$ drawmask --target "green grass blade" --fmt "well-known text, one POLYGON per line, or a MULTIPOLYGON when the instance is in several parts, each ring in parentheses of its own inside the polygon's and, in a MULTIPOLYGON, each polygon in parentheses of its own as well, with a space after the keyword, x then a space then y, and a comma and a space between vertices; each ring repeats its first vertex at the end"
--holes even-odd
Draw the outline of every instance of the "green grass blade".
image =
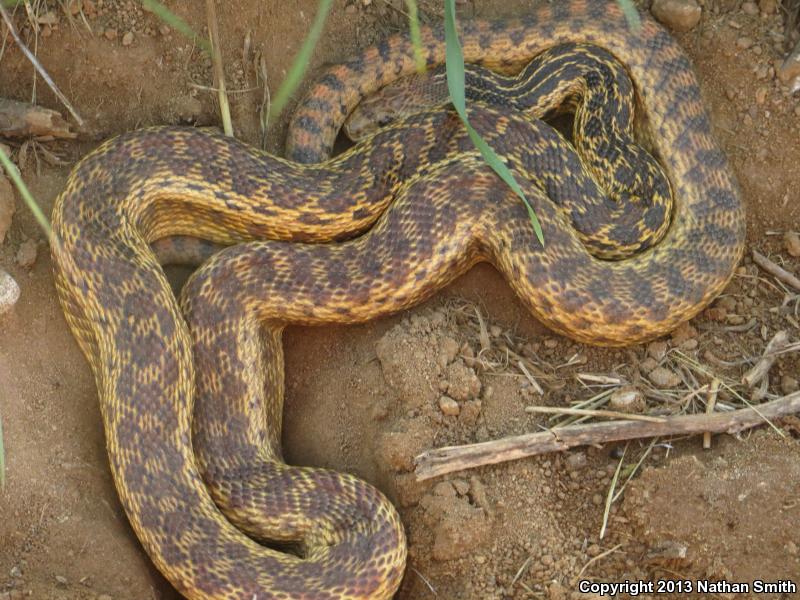
POLYGON ((426 72, 426 62, 422 50, 422 46, 420 26, 418 12, 418 8, 416 0, 406 0, 406 5, 408 10, 409 26, 411 40, 413 48, 416 70, 420 73, 426 72))
POLYGON ((272 101, 270 112, 270 120, 274 120, 281 112, 300 83, 310 59, 313 50, 319 40, 333 0, 320 0, 319 7, 310 31, 306 37, 288 73, 272 101))
POLYGON ((182 19, 157 0, 142 0, 144 8, 154 14, 168 25, 186 37, 198 43, 207 53, 211 54, 211 46, 209 41, 198 34, 182 19))
POLYGON ((469 124, 466 107, 464 63, 463 55, 456 27, 455 0, 445 0, 445 25, 447 82, 452 104, 462 120, 472 141, 487 163, 498 175, 520 198, 526 206, 533 228, 540 243, 544 246, 544 239, 539 220, 513 175, 505 163, 469 124))
POLYGON ((49 221, 39 205, 33 197, 21 177, 17 168, 3 150, 0 150, 0 162, 11 180, 17 188, 20 194, 34 216, 37 222, 50 240, 52 236, 52 231, 49 221))
POLYGON ((617 0, 617 1, 624 13, 630 27, 634 31, 639 31, 641 27, 641 18, 637 9, 632 0, 617 0))

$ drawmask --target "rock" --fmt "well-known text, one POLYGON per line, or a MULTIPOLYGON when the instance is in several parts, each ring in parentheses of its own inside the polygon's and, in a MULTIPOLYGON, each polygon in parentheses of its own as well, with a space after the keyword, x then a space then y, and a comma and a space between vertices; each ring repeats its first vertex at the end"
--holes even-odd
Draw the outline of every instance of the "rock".
POLYGON ((736 300, 731 296, 723 296, 717 300, 716 305, 726 310, 726 312, 732 313, 736 311, 736 300))
POLYGON ((651 10, 656 19, 674 31, 683 32, 691 30, 699 23, 702 13, 701 8, 695 0, 654 0, 651 10))
POLYGON ((56 574, 55 579, 59 587, 67 587, 68 583, 68 582, 67 578, 61 575, 57 575, 56 574))
POLYGON ((458 416, 460 412, 460 407, 458 403, 453 399, 447 396, 440 396, 438 403, 439 407, 442 413, 447 416, 458 416))
POLYGON ((190 95, 185 95, 177 99, 176 104, 176 112, 181 122, 186 123, 194 123, 199 119, 202 114, 203 107, 201 101, 197 98, 190 95))
POLYGON ((782 392, 786 395, 796 392, 800 387, 798 380, 794 377, 788 375, 784 375, 781 379, 781 388, 782 392))
POLYGON ((0 315, 5 313, 11 310, 18 300, 20 296, 20 288, 14 279, 6 272, 0 269, 0 315))
POLYGON ((486 489, 484 485, 477 476, 472 475, 470 479, 470 490, 469 495, 473 503, 489 512, 490 507, 486 493, 486 489))
POLYGON ((48 11, 42 15, 37 18, 37 22, 41 25, 48 25, 52 26, 58 23, 58 17, 56 13, 52 11, 48 11))
POLYGON ((650 343, 647 348, 647 354, 654 359, 659 362, 664 359, 667 351, 668 347, 667 343, 659 340, 650 343))
POLYGON ((16 254, 16 259, 17 263, 20 267, 28 269, 34 265, 37 258, 38 248, 35 240, 29 239, 21 243, 16 254))
POLYGON ((688 340, 696 338, 698 334, 697 330, 693 326, 688 323, 684 323, 675 330, 673 332, 671 336, 674 345, 680 345, 688 340))
MULTIPOLYGON (((609 399, 609 405, 612 410, 628 413, 641 413, 645 408, 644 400, 641 393, 635 388, 631 386, 627 386, 616 390, 612 393, 609 399)), ((649 376, 653 377, 653 371, 649 376)))
POLYGON ((573 471, 581 469, 585 467, 587 463, 587 459, 585 453, 577 451, 577 452, 569 453, 566 459, 566 466, 569 471, 573 471))
POLYGON ((104 31, 104 36, 110 41, 116 40, 118 34, 117 30, 112 28, 109 28, 104 31))
POLYGON ((125 46, 129 46, 133 43, 134 39, 134 33, 129 31, 124 34, 122 40, 122 45, 125 46))
POLYGON ((648 377, 653 384, 660 388, 671 388, 675 387, 681 383, 681 380, 679 376, 670 370, 663 367, 658 367, 649 373, 648 377))
POLYGON ((477 422, 482 409, 482 402, 479 400, 473 400, 465 403, 461 408, 459 418, 459 422, 464 425, 470 427, 474 426, 477 422))
POLYGON ((460 401, 464 401, 471 400, 477 397, 481 390, 481 383, 474 371, 465 365, 463 361, 457 360, 447 368, 448 395, 454 399, 460 401))
POLYGON ((464 496, 468 494, 470 487, 468 483, 465 480, 457 479, 451 482, 459 496, 464 496))
POLYGON ((745 50, 753 46, 754 42, 751 38, 744 36, 737 38, 736 44, 739 49, 745 50))
MULTIPOLYGON (((784 235, 784 242, 786 250, 792 257, 800 257, 800 235, 796 232, 786 232, 784 235)), ((0 241, 2 241, 2 237, 0 235, 0 241)))
POLYGON ((432 492, 434 495, 444 497, 456 497, 456 491, 452 484, 448 481, 444 481, 436 484, 433 489, 432 492))
POLYGON ((0 175, 0 244, 2 244, 11 225, 13 215, 15 211, 15 199, 12 185, 8 179, 4 176, 0 175))
POLYGON ((789 86, 793 92, 800 89, 800 41, 790 54, 777 69, 777 75, 781 82, 789 86))
POLYGON ((442 353, 446 356, 447 362, 448 364, 454 361, 458 354, 460 346, 457 341, 450 337, 444 337, 441 341, 440 345, 442 353))
POLYGON ((757 15, 759 13, 759 9, 758 5, 754 2, 749 1, 743 3, 741 8, 744 13, 753 16, 757 15))
POLYGON ((777 0, 759 0, 759 7, 761 11, 766 14, 773 14, 777 12, 778 4, 777 0))
POLYGON ((649 373, 658 366, 657 362, 653 357, 648 357, 642 361, 639 365, 640 370, 644 375, 649 373))

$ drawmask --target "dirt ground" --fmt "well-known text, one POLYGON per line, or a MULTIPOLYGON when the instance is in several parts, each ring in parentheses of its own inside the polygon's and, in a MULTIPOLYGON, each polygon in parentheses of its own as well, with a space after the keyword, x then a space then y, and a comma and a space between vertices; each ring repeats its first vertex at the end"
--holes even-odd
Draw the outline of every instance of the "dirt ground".
MULTIPOLYGON (((690 395, 717 375, 726 383, 719 401, 722 408, 796 391, 800 375, 799 354, 785 353, 771 370, 768 389, 749 391, 737 382, 778 329, 798 340, 798 296, 747 258, 723 296, 697 319, 660 343, 612 351, 580 345, 550 334, 527 314, 495 270, 481 264, 423 306, 400 315, 356 327, 292 328, 285 334, 287 387, 284 440, 288 462, 330 467, 354 473, 384 490, 401 509, 410 542, 408 570, 398 598, 491 599, 580 598, 577 580, 606 581, 707 578, 734 581, 800 579, 800 421, 789 418, 736 437, 715 436, 711 450, 702 450, 699 437, 584 448, 461 473, 419 485, 409 472, 413 455, 431 447, 492 439, 552 426, 549 416, 526 413, 529 405, 567 406, 600 395, 597 406, 624 383, 637 387, 648 412, 702 411, 705 394, 690 395), (604 508, 619 464, 621 473, 602 539, 604 508), (586 372, 614 379, 602 385, 578 377, 586 372), (544 394, 536 393, 519 362, 542 384, 544 394)), ((17 213, 0 253, 0 265, 18 281, 23 295, 12 313, 0 320, 0 404, 7 462, 6 485, 0 493, 0 598, 113 599, 174 598, 178 596, 154 569, 127 524, 109 475, 94 381, 58 307, 46 245, 30 214, 17 198, 17 213), (32 247, 39 254, 28 268, 32 247)), ((42 24, 36 37, 21 6, 16 20, 39 59, 88 123, 78 141, 41 144, 66 164, 51 165, 43 151, 10 143, 27 183, 48 212, 74 161, 111 135, 151 124, 218 124, 215 95, 202 87, 212 85, 210 64, 199 49, 130 0, 37 0, 29 3, 42 24)), ((798 38, 782 14, 762 14, 737 0, 705 0, 701 24, 678 38, 694 62, 717 135, 741 183, 748 211, 748 245, 798 275, 800 258, 791 256, 783 234, 800 229, 800 100, 774 77, 774 67, 798 38)), ((259 144, 258 112, 264 89, 255 67, 263 56, 271 91, 275 92, 312 21, 317 0, 231 0, 217 12, 236 135, 259 144)), ((405 26, 402 1, 336 0, 306 81, 326 63, 342 60, 363 46, 405 26)), ((6 40, 0 64, 2 95, 64 110, 11 40, 6 40)), ((477 0, 458 4, 465 15, 492 17, 523 14, 531 1, 477 0)), ((197 30, 203 30, 205 14, 191 3, 172 0, 166 4, 197 30)), ((286 118, 269 132, 268 149, 281 152, 286 118)), ((424 20, 439 19, 438 2, 422 3, 424 20)))

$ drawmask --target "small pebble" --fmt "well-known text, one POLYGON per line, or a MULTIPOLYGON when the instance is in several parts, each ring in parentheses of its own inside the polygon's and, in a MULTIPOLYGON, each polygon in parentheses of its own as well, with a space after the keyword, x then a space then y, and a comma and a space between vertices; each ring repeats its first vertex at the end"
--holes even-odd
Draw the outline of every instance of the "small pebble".
POLYGON ((55 579, 57 583, 60 587, 66 587, 68 583, 68 582, 67 578, 61 575, 57 575, 56 574, 55 579))
POLYGON ((658 365, 657 361, 650 356, 639 363, 639 367, 642 373, 647 374, 654 370, 658 365))
POLYGON ((109 28, 105 30, 104 35, 109 41, 112 41, 116 39, 118 34, 116 29, 110 28, 109 28))
POLYGON ((448 363, 452 362, 457 357, 459 350, 459 344, 453 338, 449 337, 444 337, 441 342, 441 350, 445 355, 448 363))
POLYGON ((34 265, 37 258, 38 248, 35 240, 29 239, 21 243, 16 254, 16 261, 19 266, 23 268, 30 268, 34 265))
POLYGON ((129 46, 133 43, 134 39, 134 35, 133 33, 129 31, 124 34, 122 38, 122 45, 125 46, 129 46))
POLYGON ((469 483, 464 480, 458 479, 451 482, 456 491, 458 495, 462 496, 466 495, 469 491, 469 483))
POLYGON ((684 323, 673 332, 671 336, 673 344, 680 345, 687 340, 692 339, 697 337, 698 333, 694 327, 688 323, 684 323))
POLYGON ((768 15, 773 14, 777 12, 777 8, 778 0, 759 0, 759 7, 762 12, 768 15))
POLYGON ((58 23, 58 17, 54 11, 49 11, 42 15, 37 18, 38 23, 42 25, 54 25, 58 23))
POLYGON ((663 367, 658 367, 648 374, 648 377, 653 384, 660 388, 671 388, 675 387, 681 383, 681 380, 679 376, 670 370, 663 367))
POLYGON ((758 5, 754 2, 748 2, 750 1, 742 3, 742 11, 746 14, 753 16, 757 15, 759 13, 759 9, 758 5))
POLYGON ((575 452, 568 454, 566 460, 567 470, 573 471, 584 468, 587 463, 587 459, 585 453, 581 452, 575 452))
POLYGON ((656 19, 674 31, 685 32, 694 28, 700 22, 702 11, 696 0, 654 0, 651 10, 656 19))
POLYGON ((665 357, 668 347, 666 342, 662 341, 654 341, 649 344, 647 348, 647 354, 657 361, 661 361, 665 357))
POLYGON ((435 485, 432 491, 432 495, 443 497, 456 497, 456 490, 453 486, 449 481, 443 481, 435 485))
MULTIPOLYGON (((795 257, 800 257, 800 235, 796 232, 786 232, 784 235, 784 242, 786 250, 790 256, 795 257)), ((0 236, 0 241, 2 239, 0 236)))
MULTIPOLYGON (((5 313, 11 310, 18 300, 20 296, 20 288, 14 279, 6 272, 0 269, 0 315, 5 313)), ((12 568, 12 577, 14 576, 12 568)), ((14 568, 18 570, 15 566, 14 568)))
POLYGON ((794 377, 788 375, 784 375, 781 379, 781 388, 782 392, 786 395, 796 392, 800 387, 798 380, 794 377))
POLYGON ((781 63, 777 69, 777 76, 783 83, 791 86, 794 92, 796 91, 797 80, 800 79, 800 43, 798 43, 786 59, 781 63))
POLYGON ((439 407, 441 411, 444 415, 451 416, 457 416, 460 412, 460 407, 458 403, 453 399, 447 396, 441 396, 438 401, 439 407))
MULTIPOLYGON (((627 386, 616 390, 612 393, 609 399, 609 404, 611 409, 616 411, 628 413, 641 413, 645 407, 644 401, 641 393, 635 388, 631 386, 627 386)), ((652 379, 653 372, 649 373, 652 379)))
POLYGON ((750 38, 745 36, 741 36, 743 37, 738 38, 736 44, 739 49, 745 50, 753 46, 754 41, 750 38))

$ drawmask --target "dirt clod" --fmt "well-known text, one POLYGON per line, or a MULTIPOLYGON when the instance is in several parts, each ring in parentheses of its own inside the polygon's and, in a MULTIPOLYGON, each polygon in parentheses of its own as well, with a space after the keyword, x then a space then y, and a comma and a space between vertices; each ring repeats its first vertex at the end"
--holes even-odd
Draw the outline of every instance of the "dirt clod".
POLYGON ((695 0, 654 0, 651 10, 654 16, 668 27, 676 31, 683 32, 691 30, 699 23, 702 13, 702 9, 695 0))

